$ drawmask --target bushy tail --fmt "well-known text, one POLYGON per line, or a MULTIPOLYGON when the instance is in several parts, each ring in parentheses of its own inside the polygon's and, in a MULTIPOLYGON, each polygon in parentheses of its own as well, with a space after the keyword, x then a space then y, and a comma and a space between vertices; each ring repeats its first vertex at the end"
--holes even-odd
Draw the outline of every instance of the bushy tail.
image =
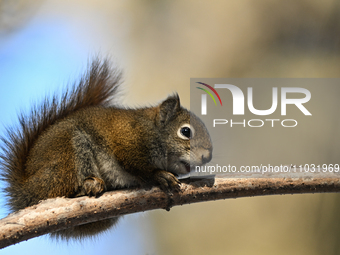
POLYGON ((19 125, 14 128, 7 128, 4 136, 0 137, 0 168, 1 179, 6 181, 7 185, 5 191, 9 197, 9 205, 13 208, 14 196, 20 192, 22 185, 26 178, 25 167, 27 156, 35 141, 46 129, 57 121, 63 119, 71 113, 90 106, 108 106, 116 94, 121 80, 121 72, 116 70, 111 69, 108 60, 103 60, 95 59, 89 66, 88 70, 82 78, 70 88, 66 89, 59 98, 56 94, 50 99, 46 99, 41 105, 33 107, 32 111, 28 115, 22 114, 19 117, 19 125))

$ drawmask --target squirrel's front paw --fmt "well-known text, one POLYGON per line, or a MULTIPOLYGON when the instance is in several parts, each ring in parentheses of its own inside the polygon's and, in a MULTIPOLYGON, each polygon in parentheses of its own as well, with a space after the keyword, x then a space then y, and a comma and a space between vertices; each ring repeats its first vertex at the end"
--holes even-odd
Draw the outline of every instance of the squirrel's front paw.
POLYGON ((180 186, 181 183, 180 182, 173 174, 167 171, 162 170, 157 172, 156 172, 154 176, 156 182, 159 183, 162 190, 168 193, 170 193, 175 190, 176 191, 178 192, 181 191, 180 186))
POLYGON ((104 181, 101 179, 93 176, 91 177, 87 177, 84 181, 81 193, 81 195, 96 196, 97 196, 102 193, 106 189, 104 181))

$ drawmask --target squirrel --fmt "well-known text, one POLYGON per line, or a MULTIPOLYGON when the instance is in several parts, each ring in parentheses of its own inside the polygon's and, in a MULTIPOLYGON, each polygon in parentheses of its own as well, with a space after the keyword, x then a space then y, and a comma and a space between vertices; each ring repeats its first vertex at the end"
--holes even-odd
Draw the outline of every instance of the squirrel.
MULTIPOLYGON (((0 160, 1 176, 8 184, 5 190, 9 199, 8 204, 13 212, 35 204, 44 199, 59 197, 97 196, 107 191, 148 184, 159 187, 166 192, 180 191, 180 182, 176 176, 180 174, 187 174, 193 165, 204 165, 212 159, 212 142, 204 123, 195 115, 181 106, 178 94, 173 94, 156 106, 140 108, 127 108, 111 104, 117 96, 121 80, 121 72, 111 68, 108 60, 97 59, 93 60, 88 69, 79 82, 64 91, 61 97, 55 95, 50 99, 46 99, 41 106, 34 106, 30 114, 19 116, 19 126, 15 129, 7 129, 7 135, 2 137, 0 160)), ((118 217, 85 224, 52 233, 54 237, 67 239, 71 238, 80 239, 84 237, 92 236, 109 229, 116 224, 118 217)))

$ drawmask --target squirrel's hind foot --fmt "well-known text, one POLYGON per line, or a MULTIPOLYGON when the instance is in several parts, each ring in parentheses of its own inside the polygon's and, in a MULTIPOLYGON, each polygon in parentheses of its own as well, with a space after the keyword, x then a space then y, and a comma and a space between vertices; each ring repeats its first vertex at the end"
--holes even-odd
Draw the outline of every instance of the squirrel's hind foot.
POLYGON ((87 177, 84 181, 83 186, 81 192, 76 196, 85 196, 85 195, 89 196, 93 196, 97 197, 106 190, 106 187, 104 182, 102 179, 92 176, 91 177, 87 177))

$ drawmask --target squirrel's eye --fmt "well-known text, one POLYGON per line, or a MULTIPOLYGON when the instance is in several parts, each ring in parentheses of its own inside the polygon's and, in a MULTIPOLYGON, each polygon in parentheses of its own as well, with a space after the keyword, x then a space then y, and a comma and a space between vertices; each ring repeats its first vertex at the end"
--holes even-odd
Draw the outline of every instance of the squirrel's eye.
POLYGON ((191 131, 189 127, 183 127, 183 129, 182 127, 180 131, 181 133, 181 134, 189 139, 190 139, 191 135, 191 131))
POLYGON ((179 137, 185 140, 188 140, 192 138, 193 136, 193 130, 189 124, 185 124, 183 125, 182 125, 179 129, 177 133, 179 137))

